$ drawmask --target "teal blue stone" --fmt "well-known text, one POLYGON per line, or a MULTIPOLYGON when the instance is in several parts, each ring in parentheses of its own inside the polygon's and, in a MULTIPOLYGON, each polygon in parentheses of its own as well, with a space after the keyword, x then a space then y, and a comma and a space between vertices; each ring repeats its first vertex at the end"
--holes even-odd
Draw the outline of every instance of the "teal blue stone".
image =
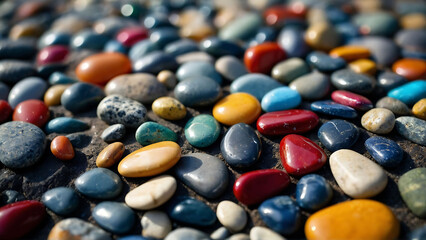
POLYGON ((343 68, 346 66, 346 62, 343 58, 337 57, 332 57, 329 55, 325 53, 317 51, 313 51, 306 57, 306 61, 313 67, 324 73, 330 73, 343 68))
POLYGON ((243 92, 248 93, 256 97, 260 102, 264 96, 273 89, 284 86, 274 79, 268 76, 263 74, 254 73, 252 74, 247 74, 240 77, 233 81, 230 87, 231 93, 243 92))
POLYGON ((362 13, 354 16, 353 21, 357 26, 363 29, 370 29, 365 35, 377 35, 391 37, 398 29, 399 25, 398 21, 396 17, 390 13, 384 12, 376 12, 372 13, 362 13))
POLYGON ((261 105, 262 109, 266 112, 271 112, 291 109, 296 107, 300 104, 302 99, 300 94, 297 91, 285 86, 277 88, 270 91, 262 98, 261 105))
POLYGON ((99 50, 103 50, 105 44, 109 41, 109 37, 105 35, 101 34, 99 34, 91 30, 83 30, 72 37, 71 42, 71 47, 74 49, 78 49, 99 50))
POLYGON ((178 31, 175 28, 171 27, 160 27, 162 28, 157 28, 152 31, 150 35, 150 40, 155 43, 162 49, 168 44, 175 41, 179 40, 180 38, 178 31))
POLYGON ((206 147, 212 145, 216 141, 220 134, 220 125, 213 116, 206 114, 202 114, 192 118, 186 123, 185 128, 185 136, 190 144, 196 147, 206 147))
POLYGON ((160 71, 165 70, 175 71, 178 67, 179 66, 174 56, 171 55, 162 51, 155 51, 145 55, 137 60, 133 60, 133 71, 136 73, 141 72, 145 73, 158 74, 160 71))
POLYGON ((123 45, 119 42, 115 40, 111 40, 107 42, 104 47, 104 52, 116 52, 126 54, 128 49, 123 45))
POLYGON ((136 131, 135 136, 137 142, 144 146, 163 141, 171 141, 176 142, 177 140, 177 134, 170 129, 158 123, 149 121, 140 125, 136 131))
POLYGON ((72 84, 78 82, 78 80, 74 78, 70 77, 65 74, 61 72, 54 72, 49 76, 48 80, 49 84, 53 85, 60 84, 72 84))
POLYGON ((59 117, 49 121, 46 125, 45 130, 47 134, 54 133, 72 133, 77 132, 84 131, 90 128, 90 127, 87 123, 80 120, 68 117, 59 117))
POLYGON ((187 39, 181 39, 170 43, 165 46, 164 51, 176 57, 180 55, 192 52, 196 52, 199 51, 199 48, 197 43, 191 40, 187 39))
POLYGON ((92 212, 92 215, 95 221, 103 228, 113 233, 119 234, 123 234, 130 231, 132 228, 136 219, 135 214, 132 209, 129 208, 125 203, 105 201, 100 203, 96 205, 92 212))
POLYGON ((40 49, 44 48, 48 46, 57 45, 61 45, 68 46, 71 40, 71 35, 67 33, 55 31, 47 31, 39 38, 38 43, 38 48, 40 49))
POLYGON ((244 53, 244 48, 243 48, 237 44, 231 41, 225 40, 216 37, 212 37, 204 40, 200 43, 200 49, 208 54, 217 58, 228 55, 231 55, 237 57, 242 57, 244 53))
POLYGON ((77 190, 82 194, 89 197, 99 199, 110 199, 118 196, 121 192, 123 183, 118 175, 110 170, 105 168, 95 168, 84 173, 77 178, 74 183, 77 190))
POLYGON ((222 92, 220 85, 215 81, 209 78, 200 76, 198 77, 194 77, 178 83, 174 90, 174 94, 177 99, 184 105, 189 107, 198 106, 206 106, 212 104, 221 96, 222 92))
POLYGON ((75 211, 79 206, 80 199, 77 194, 73 189, 66 187, 58 187, 49 190, 43 194, 41 201, 48 208, 53 212, 59 215, 68 215, 75 211))
POLYGON ((29 77, 20 81, 12 87, 9 93, 8 97, 8 101, 11 107, 14 108, 20 103, 27 100, 34 99, 42 99, 47 88, 47 83, 42 79, 38 77, 29 77))
POLYGON ((139 59, 152 52, 160 50, 159 46, 155 43, 148 39, 144 39, 136 43, 130 48, 128 56, 133 61, 135 61, 139 59))
POLYGON ((189 78, 195 77, 202 76, 210 78, 214 80, 220 85, 222 82, 222 78, 215 68, 214 65, 208 62, 200 61, 190 61, 192 62, 187 62, 181 65, 178 69, 176 73, 176 76, 179 81, 183 81, 189 78))
POLYGON ((419 80, 411 82, 410 82, 396 88, 395 88, 388 92, 388 96, 394 98, 395 98, 403 102, 408 105, 412 105, 416 103, 418 101, 423 98, 426 98, 426 80, 419 80))
POLYGON ((301 224, 301 215, 299 207, 296 205, 295 201, 288 196, 278 196, 269 199, 265 201, 260 205, 258 210, 261 218, 265 223, 268 227, 277 232, 283 234, 291 234, 295 232, 299 228, 301 224))
POLYGON ((169 215, 171 219, 184 224, 188 224, 194 226, 198 226, 200 227, 213 225, 216 221, 216 214, 212 211, 208 205, 201 201, 193 198, 187 197, 182 197, 169 207, 169 215))
POLYGON ((99 87, 95 85, 88 83, 79 82, 73 84, 64 91, 61 97, 61 103, 64 108, 74 113, 81 112, 92 109, 97 106, 100 101, 105 97, 104 91, 99 87))
POLYGON ((255 36, 259 28, 262 26, 263 22, 261 15, 254 13, 249 13, 235 19, 235 20, 227 24, 226 26, 219 30, 219 35, 218 33, 219 38, 227 40, 247 40, 255 36))

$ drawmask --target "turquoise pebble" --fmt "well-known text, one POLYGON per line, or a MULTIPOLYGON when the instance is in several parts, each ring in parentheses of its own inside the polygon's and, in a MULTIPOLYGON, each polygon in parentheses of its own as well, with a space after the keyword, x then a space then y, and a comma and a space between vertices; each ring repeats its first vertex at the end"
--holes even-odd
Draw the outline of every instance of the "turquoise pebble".
POLYGON ((65 74, 61 72, 54 72, 49 76, 48 80, 49 84, 53 85, 60 84, 72 84, 78 82, 78 80, 74 78, 70 77, 65 74))
POLYGON ((209 63, 210 62, 196 61, 198 62, 195 61, 191 62, 187 62, 181 65, 178 69, 176 73, 176 76, 179 81, 183 81, 190 78, 201 76, 207 77, 216 81, 219 85, 222 83, 222 79, 220 75, 216 70, 213 64, 209 63))
POLYGON ((267 112, 271 112, 291 109, 296 107, 300 104, 302 99, 301 98, 300 94, 296 91, 288 87, 283 86, 285 87, 280 87, 272 90, 267 93, 263 98, 261 102, 261 106, 264 111, 267 112))
POLYGON ((240 77, 234 80, 230 86, 231 93, 243 92, 248 93, 256 97, 260 102, 267 93, 276 88, 282 87, 283 85, 274 79, 268 76, 263 74, 254 73, 252 74, 247 74, 240 77))
POLYGON ((297 184, 296 189, 296 199, 297 203, 300 207, 311 211, 315 211, 320 209, 326 206, 330 201, 333 195, 333 191, 330 185, 325 178, 319 175, 315 174, 309 174, 302 177, 297 184))
POLYGON ((283 234, 291 234, 295 232, 299 228, 301 224, 301 215, 299 207, 296 204, 289 196, 277 196, 264 201, 259 207, 258 211, 261 218, 265 223, 268 227, 277 232, 283 234))
POLYGON ((104 91, 99 87, 93 84, 87 83, 79 82, 75 83, 66 89, 61 96, 61 103, 64 108, 74 113, 81 112, 93 109, 105 96, 104 91))
POLYGON ((95 221, 103 228, 113 233, 119 234, 123 234, 131 230, 134 224, 135 220, 135 214, 125 203, 105 201, 106 202, 102 202, 95 206, 92 212, 92 215, 95 221))
POLYGON ((216 141, 220 134, 220 125, 213 116, 206 114, 202 114, 192 118, 186 123, 185 128, 185 136, 190 144, 196 147, 206 147, 212 145, 216 141))
POLYGON ((79 202, 80 202, 79 198, 77 194, 73 189, 65 187, 58 187, 49 190, 44 193, 41 200, 43 204, 53 212, 59 215, 68 215, 75 211, 79 206, 79 202))
POLYGON ((219 84, 215 81, 209 78, 200 76, 196 77, 190 78, 177 84, 174 90, 174 94, 177 99, 183 104, 188 107, 199 106, 205 106, 213 104, 222 94, 222 90, 219 84))
POLYGON ((11 107, 14 108, 20 103, 26 100, 35 99, 42 99, 47 88, 47 83, 43 79, 36 77, 30 77, 24 79, 20 81, 12 87, 9 93, 8 97, 8 101, 11 107))
POLYGON ((47 134, 54 133, 71 133, 83 131, 87 130, 90 126, 85 122, 73 118, 67 117, 59 117, 49 121, 46 125, 45 130, 47 134))
POLYGON ((201 201, 193 198, 187 197, 182 197, 175 202, 170 208, 169 212, 169 216, 174 220, 181 223, 188 224, 195 226, 210 226, 216 222, 216 214, 212 211, 208 205, 201 201))
POLYGON ((388 96, 394 98, 395 98, 403 102, 408 105, 412 105, 419 101, 420 99, 425 98, 426 98, 426 80, 416 80, 418 81, 413 81, 405 84, 401 86, 395 88, 388 92, 388 96))
POLYGON ((177 140, 177 134, 170 129, 158 123, 149 121, 140 125, 136 131, 135 136, 137 142, 144 146, 163 141, 171 141, 176 142, 177 140))
POLYGON ((74 183, 77 190, 82 194, 89 197, 99 199, 110 199, 116 197, 121 193, 122 187, 122 182, 119 176, 115 173, 108 169, 104 168, 95 168, 84 173, 77 178, 74 183))

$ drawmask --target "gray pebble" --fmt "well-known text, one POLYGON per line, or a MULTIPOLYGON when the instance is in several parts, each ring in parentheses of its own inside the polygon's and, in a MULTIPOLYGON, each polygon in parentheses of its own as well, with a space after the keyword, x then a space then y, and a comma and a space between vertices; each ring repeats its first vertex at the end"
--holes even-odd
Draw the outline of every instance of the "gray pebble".
POLYGON ((421 145, 426 146, 426 121, 418 118, 414 117, 403 116, 396 119, 395 123, 395 127, 399 134, 403 136, 407 139, 413 142, 417 143, 421 145))
POLYGON ((318 72, 311 72, 313 73, 306 74, 296 79, 290 83, 289 87, 292 89, 297 91, 304 99, 313 100, 317 100, 322 98, 329 92, 331 84, 328 76, 322 73, 318 72))
POLYGON ((103 131, 101 135, 102 140, 109 143, 112 142, 114 142, 122 139, 124 136, 126 132, 125 126, 122 124, 115 124, 110 126, 103 131))
POLYGON ((0 62, 0 82, 3 82, 9 84, 14 84, 21 80, 22 79, 27 78, 25 77, 35 76, 37 72, 35 68, 30 64, 26 62, 22 61, 14 60, 3 60, 1 61, 0 62))
POLYGON ((216 240, 222 240, 227 238, 230 234, 230 233, 225 227, 221 227, 219 228, 213 232, 210 236, 211 239, 216 240))
POLYGON ((205 234, 205 233, 195 229, 186 227, 182 227, 184 228, 180 228, 176 229, 168 234, 164 240, 210 240, 209 236, 205 234))
POLYGON ((8 97, 9 104, 10 104, 12 108, 14 108, 20 103, 26 100, 35 99, 42 99, 42 98, 44 94, 47 89, 47 84, 43 79, 36 77, 30 77, 22 80, 16 84, 14 86, 11 90, 8 97))
POLYGON ((218 72, 227 79, 231 81, 232 81, 243 75, 247 74, 248 72, 244 64, 237 58, 233 56, 228 55, 220 58, 216 61, 215 66, 216 71, 218 72))
POLYGON ((307 64, 303 59, 297 58, 290 58, 275 65, 272 70, 272 77, 283 83, 287 83, 287 84, 291 82, 297 78, 309 72, 310 70, 309 66, 307 64))
POLYGON ((97 114, 98 118, 104 121, 110 125, 120 123, 127 127, 136 128, 143 123, 146 119, 147 110, 142 104, 134 100, 118 95, 111 95, 104 98, 99 104, 97 108, 97 114))
POLYGON ((406 104, 399 100, 394 98, 388 97, 384 97, 377 101, 376 106, 378 108, 385 108, 393 112, 394 114, 399 115, 411 115, 411 111, 406 104))
POLYGON ((69 218, 61 221, 56 224, 52 229, 49 235, 49 239, 63 239, 63 236, 67 236, 70 239, 95 240, 108 240, 112 239, 109 233, 106 232, 102 229, 88 222, 81 220, 77 218, 69 218))

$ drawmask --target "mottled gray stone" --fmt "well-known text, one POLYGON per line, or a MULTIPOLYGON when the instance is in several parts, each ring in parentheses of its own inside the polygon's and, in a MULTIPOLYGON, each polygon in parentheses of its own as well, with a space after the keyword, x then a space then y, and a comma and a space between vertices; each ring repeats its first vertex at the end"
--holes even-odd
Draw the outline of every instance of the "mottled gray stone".
POLYGON ((421 145, 426 146, 426 121, 415 117, 411 117, 405 116, 404 117, 400 117, 396 119, 395 123, 395 127, 399 134, 403 136, 407 139, 413 142, 417 143, 421 145))
POLYGON ((411 111, 406 104, 399 100, 394 98, 388 97, 384 97, 377 101, 376 106, 378 108, 385 108, 393 112, 394 114, 399 115, 411 115, 411 111))
POLYGON ((99 104, 97 108, 97 114, 98 118, 104 121, 109 124, 115 124, 120 123, 127 127, 136 128, 142 124, 145 121, 147 112, 146 108, 140 103, 134 100, 118 95, 111 95, 104 98, 99 104))

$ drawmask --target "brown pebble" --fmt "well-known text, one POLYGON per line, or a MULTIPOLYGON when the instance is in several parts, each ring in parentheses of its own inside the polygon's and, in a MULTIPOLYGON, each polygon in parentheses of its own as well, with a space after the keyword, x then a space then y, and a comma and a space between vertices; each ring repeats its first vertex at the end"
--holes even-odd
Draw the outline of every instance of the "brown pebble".
POLYGON ((49 88, 45 93, 44 98, 44 103, 48 106, 53 106, 60 105, 61 103, 61 97, 63 93, 69 86, 70 85, 65 85, 59 84, 61 85, 54 85, 49 88))
POLYGON ((53 155, 57 158, 64 161, 70 160, 74 158, 75 154, 74 149, 70 141, 67 137, 63 136, 57 136, 52 140, 50 148, 53 155))
POLYGON ((107 168, 112 166, 120 160, 124 152, 125 148, 124 144, 120 142, 116 142, 110 144, 101 151, 98 156, 96 160, 96 163, 97 167, 102 167, 107 168))

